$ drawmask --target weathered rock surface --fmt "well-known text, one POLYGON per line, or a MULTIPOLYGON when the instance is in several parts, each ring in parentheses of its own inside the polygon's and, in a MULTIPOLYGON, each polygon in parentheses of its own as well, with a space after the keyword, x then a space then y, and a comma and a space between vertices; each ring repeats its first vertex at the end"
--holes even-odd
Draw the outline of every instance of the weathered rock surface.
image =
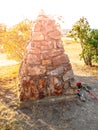
POLYGON ((48 16, 44 14, 40 14, 36 20, 35 23, 32 28, 32 32, 30 41, 27 46, 23 61, 21 64, 19 72, 19 87, 20 91, 19 96, 20 100, 23 101, 29 100, 42 98, 47 96, 51 96, 60 95, 66 94, 66 88, 69 87, 69 86, 74 78, 73 72, 72 69, 69 58, 68 58, 67 54, 64 53, 64 49, 62 43, 61 37, 61 33, 58 28, 54 20, 48 16))

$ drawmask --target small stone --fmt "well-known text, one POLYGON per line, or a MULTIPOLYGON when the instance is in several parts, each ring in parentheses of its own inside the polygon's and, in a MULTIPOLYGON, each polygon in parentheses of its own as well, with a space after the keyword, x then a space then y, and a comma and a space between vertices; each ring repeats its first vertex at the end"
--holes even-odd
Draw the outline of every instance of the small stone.
POLYGON ((64 49, 54 49, 51 51, 50 52, 51 57, 54 57, 59 55, 64 54, 64 49))
POLYGON ((53 63, 54 66, 58 66, 64 63, 70 62, 69 61, 68 56, 64 54, 63 54, 61 55, 60 55, 56 57, 55 57, 52 59, 53 63))
POLYGON ((43 66, 45 65, 49 66, 47 65, 51 65, 51 60, 42 60, 42 64, 43 66))
POLYGON ((40 32, 33 32, 32 35, 32 40, 35 41, 40 41, 44 40, 44 35, 40 32))
POLYGON ((40 54, 41 50, 40 52, 40 49, 36 48, 34 50, 33 48, 31 52, 33 53, 31 54, 40 54))
POLYGON ((49 33, 48 36, 51 38, 56 39, 60 39, 61 37, 61 33, 57 30, 54 31, 49 33))
POLYGON ((42 54, 42 56, 44 60, 49 59, 50 59, 51 55, 50 57, 50 52, 48 51, 43 51, 42 54))
POLYGON ((50 41, 46 41, 48 42, 44 41, 42 42, 41 43, 41 50, 46 50, 53 49, 53 43, 50 41))
POLYGON ((54 81, 54 85, 60 85, 61 83, 61 82, 58 78, 54 77, 53 79, 54 81))
POLYGON ((48 49, 53 49, 54 46, 53 45, 52 41, 47 41, 48 49))
POLYGON ((40 27, 41 25, 38 21, 36 24, 35 22, 34 28, 34 32, 40 32, 40 27))
POLYGON ((37 65, 41 63, 41 55, 35 55, 29 54, 27 58, 27 59, 28 64, 33 64, 37 65))
POLYGON ((28 75, 32 75, 31 76, 44 74, 46 72, 46 68, 43 66, 35 66, 33 67, 28 67, 28 75))
POLYGON ((66 81, 74 77, 73 72, 72 70, 68 71, 63 75, 63 80, 66 81))
POLYGON ((49 48, 48 46, 41 46, 41 51, 46 50, 50 49, 49 48))
POLYGON ((55 76, 60 75, 64 72, 64 67, 62 66, 60 66, 55 69, 51 71, 47 72, 47 75, 55 76))
POLYGON ((57 48, 63 48, 62 41, 60 40, 56 42, 57 48))
POLYGON ((66 72, 72 69, 72 67, 70 63, 69 62, 65 64, 64 67, 64 71, 66 72))

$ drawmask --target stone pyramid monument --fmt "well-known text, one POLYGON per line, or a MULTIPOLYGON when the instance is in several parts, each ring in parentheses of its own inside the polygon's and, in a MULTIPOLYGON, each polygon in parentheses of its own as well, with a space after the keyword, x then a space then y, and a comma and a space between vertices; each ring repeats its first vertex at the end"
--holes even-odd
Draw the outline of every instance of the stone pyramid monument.
POLYGON ((63 43, 61 39, 61 33, 54 19, 49 16, 48 16, 42 12, 38 15, 38 16, 36 20, 33 25, 32 30, 31 36, 26 48, 26 52, 25 52, 23 60, 20 66, 19 73, 19 97, 20 101, 24 101, 40 99, 47 96, 54 96, 66 94, 66 88, 68 88, 70 86, 74 79, 74 77, 70 61, 67 54, 66 53, 65 55, 66 51, 64 53, 63 43))

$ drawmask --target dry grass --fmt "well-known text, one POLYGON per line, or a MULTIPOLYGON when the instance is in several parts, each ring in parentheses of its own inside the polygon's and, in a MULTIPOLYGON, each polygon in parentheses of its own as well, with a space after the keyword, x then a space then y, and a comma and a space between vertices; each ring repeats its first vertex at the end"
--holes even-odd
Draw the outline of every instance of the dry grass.
POLYGON ((10 109, 13 107, 11 106, 15 106, 13 108, 17 107, 17 99, 18 101, 17 97, 16 99, 18 91, 17 82, 18 69, 19 65, 9 65, 11 66, 6 66, 0 67, 0 115, 1 113, 0 122, 0 130, 15 130, 12 125, 12 128, 11 126, 7 124, 10 122, 15 120, 15 117, 14 119, 16 112, 15 114, 14 109, 10 109), (5 121, 7 120, 8 122, 5 121))
MULTIPOLYGON (((19 65, 9 65, 11 66, 6 66, 0 67, 0 116, 1 114, 0 121, 0 130, 27 130, 30 128, 22 122, 20 121, 24 119, 25 120, 27 119, 26 115, 23 115, 23 113, 19 113, 19 111, 17 111, 18 103, 18 90, 17 83, 18 71, 19 65)), ((65 53, 68 54, 69 57, 72 64, 72 65, 75 75, 84 76, 92 76, 90 75, 97 76, 98 74, 98 67, 89 67, 84 65, 83 59, 81 62, 80 59, 79 55, 81 52, 81 47, 79 43, 76 43, 70 40, 64 40, 64 43, 65 53)))

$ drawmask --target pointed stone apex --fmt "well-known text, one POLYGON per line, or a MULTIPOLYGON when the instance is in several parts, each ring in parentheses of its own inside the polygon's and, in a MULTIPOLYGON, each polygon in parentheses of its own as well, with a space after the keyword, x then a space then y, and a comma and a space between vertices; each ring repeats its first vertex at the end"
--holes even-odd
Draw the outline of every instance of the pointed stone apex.
POLYGON ((46 14, 44 10, 42 8, 39 13, 39 16, 46 16, 46 14))

